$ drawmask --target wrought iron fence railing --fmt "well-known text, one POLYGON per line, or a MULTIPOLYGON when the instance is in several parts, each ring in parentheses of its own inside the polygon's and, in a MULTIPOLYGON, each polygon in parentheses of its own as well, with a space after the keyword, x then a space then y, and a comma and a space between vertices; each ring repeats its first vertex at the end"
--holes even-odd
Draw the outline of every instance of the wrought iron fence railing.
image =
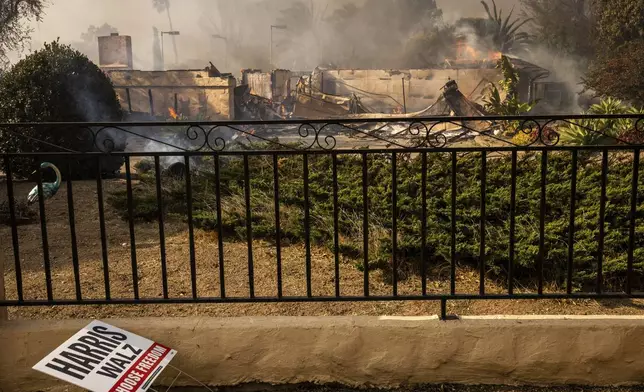
POLYGON ((1 306, 101 304, 352 301, 438 300, 445 318, 447 301, 489 299, 642 298, 644 227, 644 200, 640 183, 640 116, 588 116, 358 119, 302 122, 57 124, 0 124, 0 134, 7 148, 25 149, 25 145, 38 146, 35 152, 4 152, 1 160, 6 198, 2 208, 14 263, 5 263, 5 287, 11 287, 1 306), (172 295, 168 282, 172 274, 166 255, 168 218, 185 224, 189 295, 172 295), (127 224, 129 256, 129 296, 115 295, 108 210, 127 224), (155 243, 144 245, 155 247, 159 294, 142 296, 137 225, 156 223, 158 233, 155 243), (100 242, 96 256, 86 257, 87 249, 79 249, 77 225, 88 216, 77 214, 78 203, 95 203, 100 242), (228 285, 226 247, 233 242, 246 244, 246 294, 231 294, 228 285), (297 295, 285 295, 284 248, 295 244, 303 247, 304 291, 297 295), (33 209, 31 216, 39 222, 42 264, 21 253, 21 209, 33 209), (61 262, 52 263, 50 236, 54 219, 48 213, 50 203, 63 203, 66 210, 63 235, 53 241, 69 240, 69 252, 61 262), (257 295, 255 267, 258 256, 256 250, 259 239, 270 245, 272 295, 257 295), (333 290, 322 295, 316 287, 312 248, 327 248, 331 254, 321 262, 332 265, 333 290), (66 262, 73 277, 73 295, 55 296, 52 283, 66 262), (351 262, 360 272, 361 290, 344 293, 340 266, 351 262), (45 288, 43 298, 27 295, 24 280, 25 269, 41 273, 45 288), (460 270, 476 271, 479 280, 475 290, 458 290, 457 281, 460 270), (34 169, 36 186, 29 205, 17 189, 34 169), (45 171, 37 170, 45 161, 57 168, 63 181, 46 182, 45 171), (106 172, 125 179, 124 190, 106 190, 106 172), (401 281, 419 278, 421 283, 417 293, 399 291, 401 281), (200 274, 198 258, 217 268, 215 275, 200 274), (82 271, 88 262, 101 274, 88 282, 82 271), (214 234, 209 241, 195 241, 196 230, 214 234), (204 281, 217 281, 217 289, 200 290, 204 281), (372 289, 375 278, 385 283, 386 291, 372 289), (199 246, 214 245, 214 253, 199 253, 199 246), (90 296, 84 294, 87 285, 94 287, 90 296), (82 198, 75 188, 84 186, 82 198))

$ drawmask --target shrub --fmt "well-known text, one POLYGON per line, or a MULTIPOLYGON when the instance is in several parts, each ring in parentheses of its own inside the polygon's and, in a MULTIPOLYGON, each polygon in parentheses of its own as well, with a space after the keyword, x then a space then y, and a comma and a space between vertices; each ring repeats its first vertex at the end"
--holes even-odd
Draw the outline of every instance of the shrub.
MULTIPOLYGON (((545 277, 553 284, 562 284, 566 277, 571 165, 570 153, 553 151, 548 156, 547 189, 547 207, 545 215, 545 277)), ((574 283, 579 289, 594 282, 596 278, 601 166, 593 155, 580 155, 576 204, 574 283)), ((540 188, 539 153, 520 153, 517 168, 515 251, 515 278, 531 280, 536 277, 536 263, 539 246, 540 188)), ((618 289, 625 279, 628 238, 628 216, 630 199, 631 165, 629 160, 616 153, 611 155, 607 194, 604 275, 606 285, 618 289)), ((398 246, 396 254, 401 274, 420 271, 422 194, 420 158, 400 151, 397 166, 398 246)), ((427 153, 427 189, 426 254, 429 268, 443 266, 451 261, 451 163, 449 154, 427 153)), ((485 256, 487 271, 504 277, 509 264, 510 184, 511 160, 506 156, 495 156, 487 161, 486 238, 485 256)), ((372 268, 391 269, 392 243, 391 154, 370 154, 368 158, 369 252, 372 268)), ((459 155, 457 170, 456 252, 457 262, 462 265, 475 265, 479 262, 480 188, 480 153, 459 155)), ((344 154, 338 157, 338 198, 340 250, 344 256, 356 259, 359 269, 362 252, 362 184, 361 155, 344 154)), ((309 157, 309 188, 310 234, 312 243, 333 247, 333 218, 331 157, 324 155, 313 156, 309 157)), ((304 222, 303 157, 290 155, 279 158, 281 233, 283 240, 299 243, 305 239, 304 222)), ((255 237, 273 241, 275 232, 272 158, 263 156, 249 156, 253 232, 255 237)), ((222 226, 227 237, 245 239, 246 215, 243 182, 243 161, 240 156, 221 159, 222 226)), ((201 173, 192 177, 194 218, 195 224, 209 230, 217 228, 214 178, 211 173, 201 173)), ((143 177, 141 188, 134 193, 135 200, 149 202, 148 219, 155 219, 156 205, 154 177, 143 177)), ((166 211, 185 216, 185 184, 178 184, 164 199, 166 211)), ((644 236, 637 235, 634 270, 640 275, 644 268, 644 236)), ((640 186, 638 217, 644 210, 644 186, 640 186)), ((637 233, 644 233, 644 222, 638 218, 637 233)), ((123 202, 113 205, 125 212, 123 202)))
MULTIPOLYGON (((571 121, 557 128, 563 143, 575 145, 605 145, 618 144, 623 142, 634 143, 641 143, 642 139, 642 132, 636 130, 636 119, 610 119, 586 119, 571 121)), ((605 98, 600 103, 592 105, 586 114, 596 114, 594 115, 611 114, 644 114, 644 110, 640 109, 624 104, 619 100, 611 98, 605 98)), ((644 123, 640 125, 644 127, 644 123)))
MULTIPOLYGON (((122 117, 121 107, 109 78, 84 55, 68 46, 53 41, 14 65, 0 80, 0 121, 9 123, 46 122, 120 121, 122 117)), ((36 139, 77 151, 93 150, 93 138, 86 129, 72 128, 68 129, 36 127, 23 127, 0 130, 0 152, 28 152, 61 151, 48 145, 34 141, 36 139)), ((73 172, 78 176, 84 177, 95 174, 96 168, 93 161, 78 160, 73 163, 73 172)), ((14 160, 13 172, 17 175, 24 177, 37 167, 34 161, 25 159, 14 160)), ((105 159, 103 166, 106 171, 114 171, 120 167, 124 160, 105 159)), ((118 148, 123 146, 123 141, 113 134, 105 134, 118 148)), ((50 161, 60 167, 65 175, 66 162, 50 157, 50 161)))

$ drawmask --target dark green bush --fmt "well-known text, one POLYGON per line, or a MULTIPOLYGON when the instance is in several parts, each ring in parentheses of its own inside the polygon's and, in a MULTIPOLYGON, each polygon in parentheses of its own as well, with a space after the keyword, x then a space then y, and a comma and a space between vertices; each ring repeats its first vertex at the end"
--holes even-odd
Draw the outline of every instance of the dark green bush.
MULTIPOLYGON (((16 63, 0 80, 0 121, 9 123, 50 122, 122 121, 122 110, 110 79, 84 55, 68 46, 53 42, 16 63)), ((37 152, 60 151, 60 149, 35 141, 37 139, 75 151, 88 151, 94 149, 93 140, 90 130, 71 127, 67 129, 39 127, 23 127, 17 128, 0 129, 0 152, 37 152)), ((78 177, 86 177, 96 174, 95 160, 75 160, 72 164, 74 174, 78 177)), ((25 177, 38 167, 32 159, 16 159, 13 164, 14 175, 25 177)), ((101 134, 101 142, 105 138, 110 139, 117 149, 124 146, 122 135, 105 130, 101 134)), ((123 164, 123 159, 105 158, 102 167, 107 171, 114 171, 123 164)), ((52 157, 50 160, 66 174, 66 162, 52 157)), ((0 162, 0 169, 4 169, 4 162, 0 162)))
MULTIPOLYGON (((550 285, 564 284, 567 268, 570 203, 571 154, 567 152, 549 152, 546 186, 544 276, 550 285)), ((597 156, 580 154, 575 214, 574 283, 579 290, 594 283, 597 275, 601 167, 597 156)), ((632 160, 613 152, 608 177, 603 271, 606 287, 618 290, 623 287, 626 275, 632 160)), ((515 278, 532 280, 537 276, 536 263, 539 251, 540 199, 541 192, 540 153, 522 153, 518 156, 517 173, 515 246, 515 278)), ((487 159, 485 249, 486 268, 492 274, 503 278, 507 273, 509 261, 511 160, 509 156, 490 154, 487 159)), ((397 153, 397 208, 398 243, 397 254, 401 275, 420 271, 422 201, 421 156, 404 153, 397 153)), ((427 190, 426 252, 428 267, 443 267, 451 261, 451 159, 449 154, 427 153, 427 190)), ((480 251, 481 153, 467 153, 458 155, 456 199, 456 257, 459 265, 478 265, 480 251)), ((369 256, 374 268, 391 269, 392 191, 391 155, 369 154, 367 159, 369 183, 369 256)), ((363 215, 361 154, 338 155, 338 195, 340 250, 346 256, 361 260, 363 215)), ((310 233, 313 243, 333 247, 333 212, 331 156, 311 154, 309 161, 309 187, 310 233)), ((285 156, 279 158, 280 209, 282 238, 296 243, 304 240, 303 156, 285 156)), ((271 157, 250 156, 252 224, 254 236, 272 241, 275 235, 273 196, 273 170, 271 157)), ((241 157, 222 158, 222 225, 227 236, 245 237, 246 219, 243 182, 243 161, 241 157)), ((213 231, 217 226, 215 208, 214 177, 210 174, 192 176, 195 224, 213 231)), ((638 219, 634 268, 638 276, 644 269, 644 222, 638 219)), ((185 193, 182 185, 176 188, 172 198, 163 200, 174 213, 185 214, 185 193)), ((154 194, 154 178, 144 178, 143 185, 148 191, 137 191, 134 196, 143 202, 146 194, 154 194)), ((644 209, 644 186, 640 186, 638 218, 644 209)), ((157 203, 152 196, 148 202, 157 203)))

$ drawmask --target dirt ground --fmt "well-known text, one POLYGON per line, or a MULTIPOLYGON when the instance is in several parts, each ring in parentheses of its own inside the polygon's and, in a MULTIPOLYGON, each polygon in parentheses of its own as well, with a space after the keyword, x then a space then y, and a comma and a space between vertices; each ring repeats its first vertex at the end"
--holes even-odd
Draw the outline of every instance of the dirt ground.
MULTIPOLYGON (((97 318, 145 316, 336 315, 426 315, 439 313, 439 303, 432 301, 386 302, 260 303, 248 304, 138 305, 22 307, 9 308, 10 318, 97 318)), ((105 298, 96 186, 94 181, 73 182, 82 298, 105 298)), ((644 314, 644 301, 541 300, 537 301, 510 300, 506 301, 448 301, 448 312, 461 315, 502 314, 644 314)), ((66 186, 64 182, 55 197, 46 203, 47 231, 50 254, 54 299, 72 299, 75 295, 66 186)), ((113 298, 129 298, 133 297, 130 239, 128 223, 118 218, 115 211, 105 202, 111 294, 113 298)), ((162 285, 158 227, 156 223, 137 223, 135 227, 138 280, 141 297, 162 298, 162 285)), ((169 296, 174 297, 191 297, 188 231, 186 224, 181 218, 167 221, 165 228, 169 296)), ((29 299, 46 299, 46 293, 40 224, 36 222, 18 227, 24 298, 29 299)), ((197 272, 198 296, 219 296, 219 275, 217 237, 215 233, 195 229, 195 241, 197 272)), ((247 297, 249 292, 247 248, 246 243, 234 238, 224 238, 225 293, 230 297, 247 297)), ((275 296, 277 292, 276 256, 274 245, 257 240, 253 243, 255 296, 275 296)), ((305 272, 305 251, 303 245, 284 245, 282 250, 283 270, 283 292, 285 296, 306 295, 305 272)), ((334 265, 332 251, 319 247, 312 247, 312 295, 334 295, 334 265)), ((3 224, 0 228, 0 257, 4 263, 6 295, 7 299, 17 299, 11 228, 3 224)), ((356 268, 354 260, 342 260, 340 267, 341 295, 362 295, 364 274, 356 268)), ((460 267, 457 273, 457 293, 478 293, 478 272, 460 267)), ((443 268, 428 275, 428 290, 433 293, 449 293, 448 269, 443 268)), ((370 290, 372 295, 390 295, 392 289, 378 270, 370 273, 370 290)), ((421 294, 421 282, 418 276, 399 283, 399 294, 421 294)), ((112 191, 126 187, 123 179, 104 180, 105 197, 112 191)), ((34 183, 16 183, 14 191, 17 199, 25 198, 34 183)), ((489 278, 485 286, 489 293, 502 293, 504 288, 489 278)), ((6 184, 0 180, 0 201, 6 198, 6 184)))

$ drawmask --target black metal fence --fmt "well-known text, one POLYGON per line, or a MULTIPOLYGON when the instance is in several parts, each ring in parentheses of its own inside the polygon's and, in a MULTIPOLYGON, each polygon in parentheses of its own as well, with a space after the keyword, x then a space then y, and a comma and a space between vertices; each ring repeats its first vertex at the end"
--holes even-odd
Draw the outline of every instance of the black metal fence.
POLYGON ((70 124, 0 124, 0 132, 28 140, 45 149, 37 152, 4 152, 2 158, 6 192, 6 211, 13 251, 13 265, 4 265, 15 287, 15 297, 0 301, 1 306, 112 304, 440 300, 443 318, 447 318, 447 300, 605 298, 644 298, 641 288, 644 257, 639 251, 644 241, 644 222, 638 222, 644 208, 640 183, 640 124, 644 116, 618 116, 518 117, 344 120, 303 122, 70 124), (47 197, 50 185, 38 169, 36 178, 42 255, 46 299, 28 298, 23 293, 23 265, 19 237, 21 196, 14 191, 21 175, 47 161, 56 162, 65 178, 69 236, 75 295, 66 299, 53 296, 47 197), (132 297, 114 297, 110 273, 105 181, 102 159, 121 159, 126 190, 123 217, 128 222, 132 297), (98 212, 102 276, 100 297, 83 298, 81 266, 85 261, 78 253, 76 222, 84 218, 75 214, 75 184, 74 173, 79 164, 92 166, 98 212), (133 173, 134 159, 149 159, 147 178, 155 200, 162 293, 156 297, 140 296, 136 231, 139 193, 132 184, 144 175, 133 173), (188 233, 190 294, 182 297, 169 295, 166 259, 166 212, 164 184, 170 161, 182 165, 171 181, 180 184, 183 214, 188 233), (297 235, 304 247, 305 295, 284 296, 282 258, 286 236, 283 208, 297 208, 301 231, 297 235), (195 236, 196 188, 213 202, 211 225, 197 224, 216 233, 217 253, 210 261, 218 268, 218 276, 199 276, 195 236), (227 264, 224 250, 228 241, 244 241, 247 249, 247 295, 229 295, 225 272, 227 264), (269 240, 274 250, 274 296, 255 295, 255 239, 269 240), (334 291, 329 295, 315 295, 312 277, 312 247, 327 245, 332 253, 334 291), (352 258, 362 273, 362 292, 349 295, 342 294, 340 266, 345 257, 343 243, 350 232, 359 237, 352 258), (457 269, 466 265, 479 272, 478 292, 461 293, 457 288, 457 269), (233 194, 243 200, 244 212, 234 228, 226 219, 226 198, 233 194), (260 207, 272 207, 272 219, 260 222, 255 214, 253 187, 271 195, 260 207), (435 265, 446 265, 449 286, 444 292, 428 289, 435 265), (388 294, 373 294, 371 269, 385 269, 388 294), (412 275, 421 278, 421 289, 417 294, 399 293, 400 282, 412 275), (218 279, 218 296, 203 296, 198 291, 198 279, 218 279), (381 225, 389 240, 380 237, 376 250, 373 244, 373 218, 381 225), (133 147, 120 149, 102 134, 116 134, 133 147), (591 250, 575 248, 581 236, 597 245, 591 250), (486 283, 493 279, 504 291, 489 292, 486 283), (68 145, 55 138, 57 129, 66 132, 68 145), (82 151, 69 141, 69 132, 85 147, 82 151), (517 232, 524 221, 535 231, 517 232), (355 221, 347 223, 346 210, 351 210, 355 221), (592 145, 578 145, 579 140, 592 141, 592 145))

